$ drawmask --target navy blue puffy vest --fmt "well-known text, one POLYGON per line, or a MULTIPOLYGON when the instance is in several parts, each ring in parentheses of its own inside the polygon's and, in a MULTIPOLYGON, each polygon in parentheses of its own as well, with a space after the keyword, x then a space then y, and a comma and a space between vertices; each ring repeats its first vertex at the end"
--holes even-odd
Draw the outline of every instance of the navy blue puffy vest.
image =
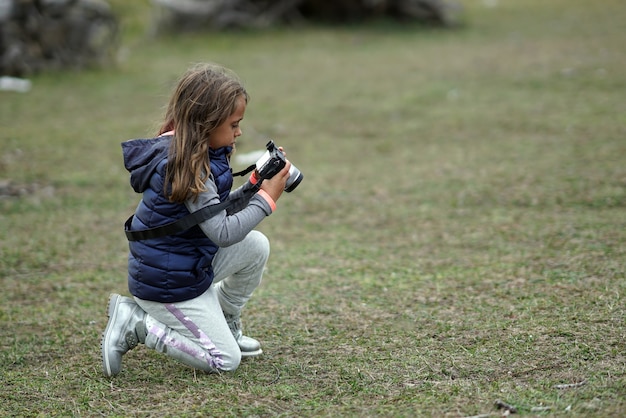
MULTIPOLYGON (((128 280, 130 293, 138 298, 163 303, 173 303, 191 299, 201 295, 209 288, 213 280, 212 259, 219 248, 201 230, 197 225, 188 230, 169 236, 142 241, 134 241, 129 243, 130 250, 128 268, 128 280)), ((143 198, 139 204, 132 222, 131 230, 151 228, 171 222, 190 213, 183 204, 169 202, 163 193, 163 186, 167 159, 163 159, 158 165, 150 180, 150 187, 143 192, 143 198)), ((222 202, 228 197, 233 183, 233 179, 228 160, 228 155, 232 149, 228 147, 210 151, 210 168, 222 202)))

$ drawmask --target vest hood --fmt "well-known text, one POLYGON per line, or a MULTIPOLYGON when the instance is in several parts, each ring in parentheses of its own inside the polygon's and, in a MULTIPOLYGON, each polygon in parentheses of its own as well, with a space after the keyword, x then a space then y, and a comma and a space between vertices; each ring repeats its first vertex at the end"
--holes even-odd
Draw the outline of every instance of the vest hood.
POLYGON ((134 191, 138 193, 142 193, 149 187, 150 179, 155 171, 159 163, 168 156, 169 145, 171 141, 172 136, 164 136, 150 139, 137 139, 126 141, 121 144, 125 168, 130 172, 130 184, 134 191))
MULTIPOLYGON (((160 162, 168 157, 169 147, 173 136, 168 135, 147 139, 135 139, 123 142, 121 145, 125 168, 130 172, 130 184, 134 191, 138 193, 143 193, 149 186, 151 178, 160 162)), ((231 155, 232 151, 232 147, 223 147, 215 150, 209 149, 209 156, 210 159, 231 155)))

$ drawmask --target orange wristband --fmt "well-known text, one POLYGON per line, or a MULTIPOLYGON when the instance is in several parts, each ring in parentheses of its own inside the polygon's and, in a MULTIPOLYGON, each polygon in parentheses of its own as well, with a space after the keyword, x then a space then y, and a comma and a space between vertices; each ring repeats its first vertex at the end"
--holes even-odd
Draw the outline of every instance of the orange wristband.
POLYGON ((265 199, 270 206, 272 210, 272 212, 276 210, 276 204, 275 202, 268 193, 261 189, 256 193, 258 194, 265 199))

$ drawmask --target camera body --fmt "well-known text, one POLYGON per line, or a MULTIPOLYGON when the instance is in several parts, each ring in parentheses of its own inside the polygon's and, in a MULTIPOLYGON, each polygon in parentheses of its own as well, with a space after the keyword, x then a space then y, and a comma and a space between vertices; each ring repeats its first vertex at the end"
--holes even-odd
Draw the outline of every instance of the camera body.
MULTIPOLYGON (((277 148, 271 139, 266 145, 267 150, 261 158, 256 163, 256 169, 260 178, 265 179, 270 179, 283 169, 286 164, 286 160, 284 154, 277 148)), ((292 164, 289 172, 290 176, 286 183, 285 192, 291 192, 299 185, 303 178, 302 173, 292 164)))

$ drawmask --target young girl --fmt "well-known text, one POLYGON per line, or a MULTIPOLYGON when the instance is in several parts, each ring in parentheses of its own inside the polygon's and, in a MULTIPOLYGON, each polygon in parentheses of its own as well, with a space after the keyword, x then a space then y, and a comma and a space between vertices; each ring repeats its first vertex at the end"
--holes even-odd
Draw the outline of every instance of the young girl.
POLYGON ((254 172, 245 185, 231 192, 233 180, 229 159, 242 132, 240 127, 249 97, 241 83, 233 73, 219 66, 205 64, 191 68, 180 80, 170 100, 158 138, 130 140, 122 144, 125 166, 131 174, 131 187, 143 196, 130 225, 130 230, 141 230, 165 225, 201 208, 231 199, 235 205, 183 232, 160 237, 130 242, 128 277, 129 289, 134 299, 112 294, 108 304, 109 320, 101 341, 104 375, 113 376, 120 372, 123 355, 140 342, 193 368, 211 372, 236 370, 242 357, 260 355, 262 351, 258 341, 242 334, 240 312, 259 284, 269 255, 269 243, 265 235, 252 229, 274 211, 288 179, 290 163, 271 179, 259 180, 254 172))

